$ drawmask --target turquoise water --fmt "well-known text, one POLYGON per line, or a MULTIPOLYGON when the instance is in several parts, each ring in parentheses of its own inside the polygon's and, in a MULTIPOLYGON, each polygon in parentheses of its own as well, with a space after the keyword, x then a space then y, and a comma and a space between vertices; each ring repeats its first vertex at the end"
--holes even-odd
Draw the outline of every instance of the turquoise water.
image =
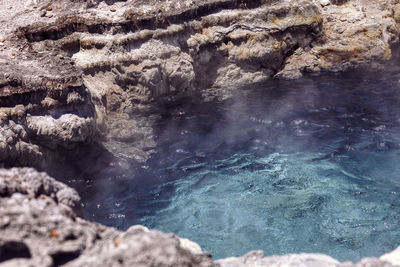
POLYGON ((363 75, 355 73, 338 75, 332 74, 306 78, 296 81, 276 81, 241 90, 226 101, 178 104, 168 109, 157 127, 157 151, 147 163, 125 174, 92 182, 84 197, 86 218, 124 229, 138 223, 188 238, 198 243, 215 258, 243 255, 250 250, 264 250, 266 255, 307 252, 324 253, 339 259, 356 261, 365 256, 378 256, 395 248, 400 244, 400 84, 396 73, 363 75))

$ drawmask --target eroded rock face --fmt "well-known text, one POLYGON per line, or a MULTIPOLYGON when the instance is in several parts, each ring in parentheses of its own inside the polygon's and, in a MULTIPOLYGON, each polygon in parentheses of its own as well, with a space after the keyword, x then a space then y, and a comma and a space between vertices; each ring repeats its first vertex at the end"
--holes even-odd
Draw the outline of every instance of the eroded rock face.
POLYGON ((274 77, 297 78, 305 72, 338 71, 361 66, 379 67, 381 61, 391 57, 390 45, 398 41, 400 3, 395 0, 374 1, 364 0, 335 1, 305 0, 226 0, 106 1, 48 0, 12 1, 0 0, 1 11, 0 44, 0 162, 45 168, 79 150, 80 146, 95 140, 117 158, 142 162, 146 161, 156 145, 153 126, 159 120, 158 109, 167 102, 184 96, 208 98, 228 98, 232 90, 274 77))
POLYGON ((115 265, 120 266, 195 266, 206 267, 216 266, 211 259, 206 256, 199 254, 194 254, 190 251, 181 247, 179 239, 173 235, 169 235, 156 231, 151 231, 144 227, 140 226, 133 226, 126 231, 115 238, 113 242, 97 247, 71 263, 71 266, 99 266, 99 264, 106 266, 111 266, 115 265))
POLYGON ((85 86, 79 82, 80 78, 73 77, 71 81, 65 81, 62 75, 47 77, 44 81, 40 76, 40 69, 37 74, 30 73, 31 69, 26 71, 11 67, 2 72, 4 80, 0 82, 0 162, 16 166, 14 164, 34 166, 39 166, 46 163, 51 164, 52 160, 60 156, 66 151, 74 150, 82 143, 89 143, 97 131, 95 119, 95 110, 85 86), (53 81, 45 81, 48 79, 53 81), (71 83, 79 83, 74 85, 71 83))
POLYGON ((226 98, 227 92, 218 93, 219 88, 235 87, 264 80, 274 75, 281 67, 285 58, 296 47, 308 45, 320 31, 322 19, 319 8, 311 1, 274 1, 274 4, 254 1, 244 1, 241 5, 234 1, 183 2, 179 1, 172 1, 160 6, 145 5, 132 9, 130 2, 116 7, 117 13, 111 16, 115 22, 105 34, 75 33, 54 42, 70 43, 79 41, 80 49, 72 55, 72 59, 83 72, 83 81, 92 94, 98 115, 98 126, 104 126, 107 140, 103 143, 107 149, 120 156, 129 157, 139 161, 145 161, 155 144, 151 125, 158 117, 147 118, 149 113, 165 99, 171 96, 179 96, 201 94, 207 97, 216 95, 226 98))
POLYGON ((82 251, 93 246, 97 239, 117 233, 113 229, 108 230, 102 226, 90 224, 79 219, 75 210, 80 209, 80 199, 75 191, 49 177, 43 173, 39 173, 32 169, 16 169, 6 170, 2 169, 0 173, 0 214, 0 228, 1 234, 0 241, 1 247, 0 251, 2 261, 12 266, 21 265, 27 266, 31 264, 35 266, 59 266, 60 262, 78 257, 82 251))
POLYGON ((391 55, 391 51, 390 46, 398 41, 400 21, 396 13, 400 6, 398 1, 361 1, 329 1, 333 4, 328 4, 321 2, 322 7, 321 12, 324 19, 322 34, 316 39, 314 44, 306 49, 300 48, 295 51, 292 56, 288 58, 284 68, 277 75, 278 77, 293 78, 301 77, 302 72, 341 71, 357 67, 368 66, 374 68, 378 68, 382 67, 382 60, 390 59, 391 55))
POLYGON ((51 197, 57 204, 66 206, 76 214, 81 214, 81 207, 80 198, 76 191, 62 183, 56 181, 48 176, 44 173, 39 173, 32 169, 25 168, 27 169, 18 169, 2 170, 0 174, 0 195, 3 197, 11 197, 17 193, 26 195, 28 198, 33 199, 41 197, 51 197))

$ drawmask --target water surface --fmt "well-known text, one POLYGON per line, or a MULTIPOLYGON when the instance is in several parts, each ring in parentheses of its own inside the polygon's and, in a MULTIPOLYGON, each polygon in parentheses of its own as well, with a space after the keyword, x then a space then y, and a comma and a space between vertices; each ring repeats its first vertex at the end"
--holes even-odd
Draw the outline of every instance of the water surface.
POLYGON ((364 256, 378 256, 397 247, 400 243, 400 85, 397 73, 354 73, 332 74, 310 77, 295 81, 275 81, 242 90, 228 100, 203 103, 178 104, 168 110, 157 127, 157 151, 147 163, 121 176, 91 181, 83 194, 86 218, 123 229, 136 223, 191 239, 218 258, 243 255, 250 250, 263 249, 266 255, 304 252, 325 253, 338 259, 357 261, 364 256))

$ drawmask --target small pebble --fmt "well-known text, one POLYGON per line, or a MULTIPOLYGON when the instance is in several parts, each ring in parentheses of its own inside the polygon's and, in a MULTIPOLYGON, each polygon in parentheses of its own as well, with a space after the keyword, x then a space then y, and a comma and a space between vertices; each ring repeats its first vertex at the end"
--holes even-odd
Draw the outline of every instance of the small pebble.
POLYGON ((0 38, 0 42, 2 43, 5 42, 6 39, 4 38, 0 38))
POLYGON ((340 27, 335 30, 340 34, 341 34, 346 30, 344 28, 340 27))
POLYGON ((116 247, 124 240, 120 237, 116 238, 113 242, 115 247, 116 247))
POLYGON ((116 9, 114 8, 110 8, 111 13, 112 12, 116 12, 116 9))
POLYGON ((57 231, 53 230, 50 231, 50 236, 55 238, 58 237, 59 237, 59 233, 57 231))
POLYGON ((320 0, 321 7, 322 5, 323 7, 331 4, 330 1, 331 0, 320 0))

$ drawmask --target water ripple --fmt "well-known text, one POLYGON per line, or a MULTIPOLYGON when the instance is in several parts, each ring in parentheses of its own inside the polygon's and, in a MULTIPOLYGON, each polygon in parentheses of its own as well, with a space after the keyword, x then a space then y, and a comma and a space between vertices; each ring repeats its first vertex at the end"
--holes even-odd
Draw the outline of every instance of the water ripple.
POLYGON ((251 90, 241 91, 228 102, 205 103, 184 105, 167 120, 160 123, 155 135, 159 137, 157 152, 141 171, 130 179, 102 185, 98 182, 91 186, 86 210, 98 221, 124 229, 135 223, 139 223, 194 240, 217 258, 241 255, 252 249, 263 249, 266 255, 305 252, 326 253, 339 259, 356 261, 364 256, 376 256, 389 251, 400 245, 400 120, 400 88, 396 79, 366 79, 353 75, 323 75, 295 82, 276 81, 251 90), (97 199, 93 188, 101 189, 97 199), (101 203, 99 209, 89 208, 101 203))

